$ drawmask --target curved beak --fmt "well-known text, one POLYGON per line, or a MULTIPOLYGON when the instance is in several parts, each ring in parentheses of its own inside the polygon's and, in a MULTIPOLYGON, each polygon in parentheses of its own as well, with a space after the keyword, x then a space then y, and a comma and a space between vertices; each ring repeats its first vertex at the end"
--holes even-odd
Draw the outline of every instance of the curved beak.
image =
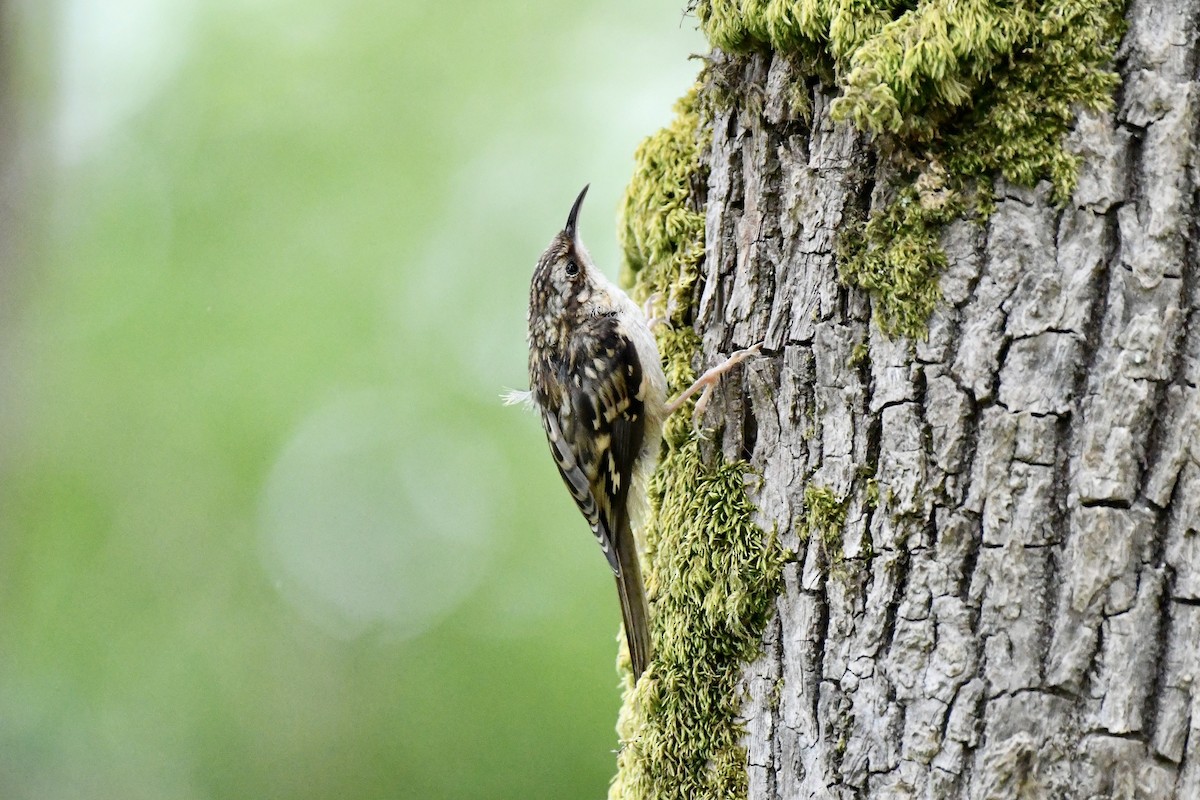
POLYGON ((584 186, 571 208, 564 231, 573 241, 577 238, 577 220, 581 207, 590 185, 590 184, 584 186))

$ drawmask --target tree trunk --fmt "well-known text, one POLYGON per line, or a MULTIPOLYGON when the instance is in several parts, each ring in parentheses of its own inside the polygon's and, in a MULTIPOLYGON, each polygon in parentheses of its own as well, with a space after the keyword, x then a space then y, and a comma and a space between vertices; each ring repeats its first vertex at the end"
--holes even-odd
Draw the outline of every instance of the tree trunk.
MULTIPOLYGON (((712 438, 695 444, 705 465, 745 459, 759 478, 747 490, 767 551, 757 573, 770 588, 762 615, 747 611, 761 650, 729 674, 746 779, 717 774, 729 751, 688 744, 685 758, 665 728, 717 728, 705 710, 665 724, 677 696, 711 674, 667 643, 682 582, 703 577, 699 562, 678 566, 666 534, 651 529, 648 558, 660 661, 627 700, 621 728, 625 745, 613 796, 748 796, 752 798, 1199 798, 1200 790, 1200 582, 1200 274, 1197 261, 1198 1, 1135 0, 1114 64, 1121 81, 1111 109, 1079 114, 1066 146, 1080 157, 1077 185, 1058 203, 1051 180, 995 183, 994 208, 962 215, 937 230, 945 262, 926 336, 887 335, 878 297, 845 282, 846 231, 896 200, 901 171, 885 136, 872 136, 830 112, 845 86, 767 43, 736 56, 714 51, 705 92, 721 94, 703 119, 689 195, 703 207, 704 257, 665 253, 638 226, 650 205, 635 179, 626 210, 626 250, 644 295, 657 285, 644 277, 665 257, 682 258, 684 279, 668 286, 667 316, 693 326, 701 341, 696 367, 762 339, 765 350, 722 386, 703 418, 712 438), (778 543, 778 572, 766 563, 778 543)), ((655 502, 668 509, 683 433, 670 442, 655 502)), ((708 584, 691 593, 702 606, 719 593, 708 584)), ((638 168, 657 174, 648 144, 638 168)))

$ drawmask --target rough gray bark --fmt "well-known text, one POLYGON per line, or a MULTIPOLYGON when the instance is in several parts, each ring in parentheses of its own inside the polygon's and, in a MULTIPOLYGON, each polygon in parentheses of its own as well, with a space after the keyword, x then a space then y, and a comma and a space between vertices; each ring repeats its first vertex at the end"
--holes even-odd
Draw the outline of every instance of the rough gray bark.
POLYGON ((811 128, 792 118, 786 97, 797 75, 786 60, 755 56, 745 68, 733 107, 717 113, 708 154, 707 248, 699 320, 707 360, 765 338, 766 354, 746 369, 744 391, 724 390, 707 413, 727 457, 747 457, 764 477, 755 495, 763 524, 798 552, 765 639, 765 655, 747 671, 745 712, 752 798, 889 797, 1200 798, 1200 265, 1197 258, 1198 1, 1138 0, 1117 62, 1123 82, 1113 113, 1080 119, 1071 146, 1084 157, 1079 187, 1065 209, 1051 204, 1048 189, 999 186, 998 207, 986 225, 954 223, 943 240, 950 262, 927 342, 891 341, 870 324, 867 298, 838 284, 834 253, 837 234, 849 212, 879 202, 882 184, 864 136, 829 118, 830 91, 813 85, 811 128), (847 499, 839 546, 801 535, 805 487, 812 484, 847 499), (878 508, 867 499, 872 472, 880 492, 878 508))

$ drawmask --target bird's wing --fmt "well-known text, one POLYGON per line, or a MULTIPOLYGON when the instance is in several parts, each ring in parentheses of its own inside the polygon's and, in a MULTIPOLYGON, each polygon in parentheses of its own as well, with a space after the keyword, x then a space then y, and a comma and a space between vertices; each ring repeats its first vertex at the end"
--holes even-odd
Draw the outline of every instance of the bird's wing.
POLYGON ((564 480, 616 574, 621 574, 621 560, 617 548, 635 545, 618 534, 628 525, 626 507, 634 464, 642 447, 644 435, 644 410, 641 394, 642 370, 635 346, 622 332, 615 317, 607 316, 590 319, 574 339, 578 344, 557 367, 556 384, 565 388, 558 403, 545 404, 539 399, 552 452, 564 480))
POLYGON ((571 495, 590 527, 615 574, 619 574, 620 568, 610 529, 606 524, 594 495, 588 478, 576 457, 575 451, 563 433, 559 414, 545 410, 543 417, 547 436, 555 463, 571 495))

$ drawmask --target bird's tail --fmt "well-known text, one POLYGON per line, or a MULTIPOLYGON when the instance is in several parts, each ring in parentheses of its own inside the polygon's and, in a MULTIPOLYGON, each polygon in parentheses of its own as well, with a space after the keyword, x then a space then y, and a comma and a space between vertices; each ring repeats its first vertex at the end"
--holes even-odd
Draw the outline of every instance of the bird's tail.
POLYGON ((650 621, 647 601, 637 553, 637 546, 627 521, 623 525, 621 540, 616 548, 621 573, 616 578, 626 639, 635 683, 645 670, 651 657, 650 621))

